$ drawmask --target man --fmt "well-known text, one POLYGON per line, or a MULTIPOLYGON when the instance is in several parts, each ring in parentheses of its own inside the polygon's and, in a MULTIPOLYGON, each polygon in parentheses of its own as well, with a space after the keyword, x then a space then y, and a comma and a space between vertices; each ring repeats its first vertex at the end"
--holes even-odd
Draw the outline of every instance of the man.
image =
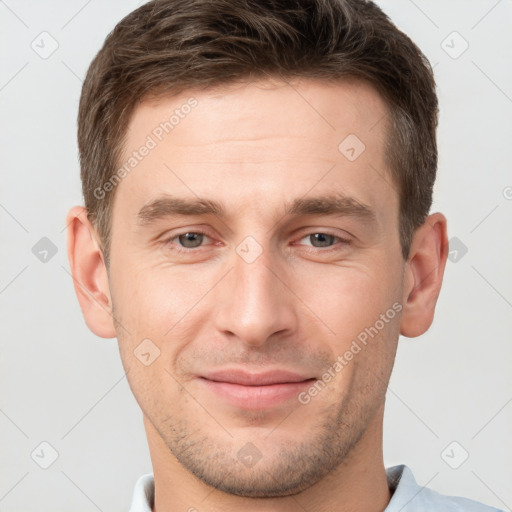
POLYGON ((87 325, 98 336, 117 339, 128 382, 142 410, 154 472, 139 478, 133 496, 131 511, 328 511, 497 510, 467 499, 444 496, 418 486, 408 466, 383 467, 382 430, 385 396, 399 336, 418 337, 431 326, 447 257, 446 218, 440 213, 429 214, 437 164, 436 132, 438 107, 432 70, 422 53, 373 3, 361 0, 255 1, 156 0, 136 9, 117 25, 94 60, 84 83, 79 109, 78 136, 85 207, 75 207, 68 212, 68 253, 76 290, 87 325))

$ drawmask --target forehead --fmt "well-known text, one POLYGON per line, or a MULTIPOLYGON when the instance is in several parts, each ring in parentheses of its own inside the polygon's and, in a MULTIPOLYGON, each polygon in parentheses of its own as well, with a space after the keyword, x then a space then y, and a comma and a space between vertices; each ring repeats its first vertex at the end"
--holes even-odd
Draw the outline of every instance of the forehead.
POLYGON ((325 141, 327 149, 332 149, 332 141, 351 128, 361 139, 378 138, 385 130, 388 109, 382 98, 372 86, 360 80, 348 79, 326 82, 304 79, 297 79, 284 82, 272 79, 223 85, 203 90, 189 90, 178 95, 144 99, 134 109, 127 130, 127 147, 133 146, 141 132, 151 133, 155 139, 165 138, 168 142, 183 145, 216 143, 224 139, 241 140, 248 138, 253 140, 286 135, 305 138, 315 143, 320 139, 325 141), (194 123, 194 130, 186 130, 190 123, 194 123), (201 130, 197 130, 198 123, 202 125, 201 130))
POLYGON ((133 112, 127 131, 121 165, 132 159, 133 166, 119 185, 116 194, 142 204, 154 198, 157 192, 178 195, 224 198, 241 208, 248 204, 246 199, 261 200, 270 208, 315 188, 315 192, 338 190, 367 204, 378 203, 396 194, 385 160, 384 153, 388 122, 388 110, 385 103, 373 87, 361 81, 324 82, 303 79, 286 82, 266 80, 239 83, 202 90, 189 90, 177 95, 142 101, 133 112), (143 157, 134 156, 144 145, 150 148, 143 157), (271 204, 270 197, 276 198, 276 205, 271 204))

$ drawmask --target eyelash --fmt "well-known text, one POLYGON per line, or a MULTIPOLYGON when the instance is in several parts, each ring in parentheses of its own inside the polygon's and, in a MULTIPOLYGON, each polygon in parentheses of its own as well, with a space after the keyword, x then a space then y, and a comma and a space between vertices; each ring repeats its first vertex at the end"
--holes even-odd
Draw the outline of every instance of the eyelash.
MULTIPOLYGON (((172 250, 173 250, 179 253, 191 253, 199 250, 205 246, 202 245, 196 248, 185 248, 171 242, 185 234, 190 233, 201 235, 211 238, 205 231, 199 229, 197 230, 190 230, 179 233, 161 242, 166 246, 172 246, 172 250)), ((316 234, 321 234, 334 237, 340 243, 343 245, 351 245, 351 240, 339 236, 329 231, 312 231, 302 236, 299 240, 301 240, 309 236, 316 234)), ((324 253, 340 249, 335 245, 326 248, 309 246, 307 250, 324 253)))

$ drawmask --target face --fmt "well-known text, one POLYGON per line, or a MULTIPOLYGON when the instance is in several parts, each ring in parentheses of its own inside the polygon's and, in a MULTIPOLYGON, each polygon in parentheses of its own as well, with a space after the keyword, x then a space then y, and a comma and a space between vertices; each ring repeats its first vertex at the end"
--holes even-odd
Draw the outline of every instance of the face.
POLYGON ((398 196, 385 161, 386 106, 377 93, 366 84, 342 82, 330 85, 304 80, 289 84, 265 81, 188 93, 140 103, 130 121, 122 165, 133 159, 131 169, 117 186, 113 205, 109 284, 121 356, 132 390, 144 414, 149 436, 169 450, 169 455, 204 482, 226 492, 244 496, 283 496, 302 491, 345 462, 371 425, 379 421, 387 384, 393 364, 399 331, 404 269, 399 240, 398 196))

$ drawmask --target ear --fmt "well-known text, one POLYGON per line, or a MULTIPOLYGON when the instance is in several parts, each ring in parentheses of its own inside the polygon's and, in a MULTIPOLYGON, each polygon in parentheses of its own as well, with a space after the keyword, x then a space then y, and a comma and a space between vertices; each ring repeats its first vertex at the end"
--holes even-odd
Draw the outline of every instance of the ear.
POLYGON ((447 223, 446 219, 441 213, 436 213, 427 217, 425 223, 416 230, 412 242, 408 260, 405 267, 405 278, 404 295, 402 299, 403 311, 401 320, 400 333, 408 337, 416 337, 427 331, 433 320, 435 307, 440 291, 448 254, 447 223))
POLYGON ((84 207, 76 206, 69 211, 66 219, 67 229, 67 249, 69 262, 75 290, 86 324, 93 333, 103 338, 112 338, 116 337, 115 324, 112 314, 112 306, 107 271, 102 250, 98 241, 99 237, 87 216, 87 211, 84 207))

